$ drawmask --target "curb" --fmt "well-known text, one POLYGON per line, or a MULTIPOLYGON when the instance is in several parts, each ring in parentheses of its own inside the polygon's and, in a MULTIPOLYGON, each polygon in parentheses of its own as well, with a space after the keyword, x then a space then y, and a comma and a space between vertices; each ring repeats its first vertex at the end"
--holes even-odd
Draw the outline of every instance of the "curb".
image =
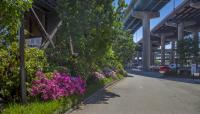
POLYGON ((106 85, 99 89, 91 95, 83 100, 84 101, 80 101, 82 102, 76 105, 76 106, 71 108, 63 114, 70 114, 71 113, 78 108, 79 105, 81 104, 85 105, 83 104, 88 101, 98 93, 103 90, 109 87, 115 86, 114 85, 118 82, 123 80, 127 77, 124 77, 124 78, 116 80, 106 85))

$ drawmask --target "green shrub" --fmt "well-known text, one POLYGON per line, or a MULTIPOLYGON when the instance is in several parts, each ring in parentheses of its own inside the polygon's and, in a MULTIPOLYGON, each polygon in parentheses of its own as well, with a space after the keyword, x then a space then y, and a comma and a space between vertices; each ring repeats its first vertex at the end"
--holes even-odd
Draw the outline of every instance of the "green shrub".
POLYGON ((46 67, 42 70, 45 72, 56 72, 54 71, 62 73, 69 74, 70 72, 68 68, 63 66, 56 66, 50 65, 46 67))
MULTIPOLYGON (((20 62, 19 61, 19 48, 17 42, 13 43, 7 48, 5 49, 0 49, 0 97, 4 98, 6 100, 10 100, 14 99, 17 100, 18 98, 20 82, 19 69, 20 62)), ((34 77, 36 70, 41 69, 48 64, 44 53, 43 50, 42 50, 35 48, 26 48, 25 51, 25 66, 27 77, 27 85, 28 87, 31 81, 34 77)))

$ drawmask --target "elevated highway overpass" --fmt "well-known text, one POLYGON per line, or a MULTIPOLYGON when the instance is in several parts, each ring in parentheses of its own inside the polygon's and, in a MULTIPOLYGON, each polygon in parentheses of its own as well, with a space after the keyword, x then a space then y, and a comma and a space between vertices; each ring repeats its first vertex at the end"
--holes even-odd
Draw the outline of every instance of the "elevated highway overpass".
POLYGON ((164 65, 165 65, 165 45, 170 42, 171 42, 172 45, 171 50, 171 62, 172 64, 175 60, 174 61, 175 55, 174 57, 175 52, 174 50, 175 46, 175 42, 178 40, 182 40, 185 37, 189 35, 191 35, 198 43, 198 33, 200 30, 200 22, 198 21, 200 18, 200 9, 198 7, 200 1, 185 0, 172 12, 155 27, 151 32, 151 34, 155 35, 160 36, 158 40, 159 42, 160 40, 161 52, 161 64, 164 65))
MULTIPOLYGON (((165 49, 165 45, 170 43, 171 44, 171 57, 170 61, 172 64, 175 60, 174 61, 175 55, 175 45, 177 40, 180 40, 189 35, 193 36, 196 40, 198 43, 198 33, 200 30, 200 0, 183 0, 183 2, 172 12, 167 16, 156 26, 152 29, 150 33, 146 33, 145 22, 142 21, 142 19, 140 20, 144 23, 139 27, 143 26, 143 38, 138 42, 142 47, 142 53, 143 65, 144 69, 148 69, 151 64, 152 66, 153 62, 154 50, 161 47, 161 52, 160 50, 161 56, 161 64, 165 65, 165 57, 166 53, 165 49), (144 57, 147 56, 148 54, 148 57, 144 57)), ((163 5, 163 3, 168 3, 169 1, 164 0, 161 5, 163 5)), ((132 14, 132 18, 136 18, 133 16, 132 14)), ((127 28, 125 29, 129 29, 131 28, 127 28)), ((134 12, 134 10, 131 11, 134 12)))
POLYGON ((125 12, 124 25, 124 29, 127 30, 131 31, 131 33, 132 33, 136 32, 139 28, 143 26, 143 55, 143 66, 144 70, 148 70, 150 65, 150 54, 151 50, 150 35, 150 19, 157 17, 160 15, 159 10, 167 4, 170 0, 132 0, 127 9, 125 12))

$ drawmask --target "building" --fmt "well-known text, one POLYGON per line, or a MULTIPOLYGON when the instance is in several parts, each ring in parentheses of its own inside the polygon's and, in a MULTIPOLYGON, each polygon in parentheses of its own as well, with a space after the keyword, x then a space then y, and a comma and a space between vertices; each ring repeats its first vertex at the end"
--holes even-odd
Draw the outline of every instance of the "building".
POLYGON ((56 8, 56 0, 38 0, 33 2, 33 7, 29 10, 30 11, 25 13, 25 32, 26 40, 29 46, 34 47, 46 48, 50 43, 53 45, 52 39, 54 38, 59 26, 61 25, 61 22, 55 8, 56 8))

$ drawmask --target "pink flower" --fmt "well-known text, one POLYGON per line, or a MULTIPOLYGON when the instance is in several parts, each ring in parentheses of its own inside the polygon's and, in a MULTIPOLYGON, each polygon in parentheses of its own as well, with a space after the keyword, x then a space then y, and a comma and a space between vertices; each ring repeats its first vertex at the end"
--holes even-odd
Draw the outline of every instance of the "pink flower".
POLYGON ((41 71, 37 71, 36 74, 37 77, 45 77, 45 74, 41 71))
POLYGON ((45 75, 45 74, 40 71, 39 70, 36 74, 38 77, 38 79, 37 79, 32 82, 32 86, 30 95, 33 96, 38 96, 42 98, 43 100, 58 99, 61 97, 67 96, 75 94, 84 94, 86 90, 86 81, 80 78, 82 77, 78 76, 80 77, 73 77, 67 74, 54 73, 51 79, 48 79, 45 75))
POLYGON ((94 75, 96 79, 101 80, 105 78, 105 75, 99 72, 94 72, 94 75))

